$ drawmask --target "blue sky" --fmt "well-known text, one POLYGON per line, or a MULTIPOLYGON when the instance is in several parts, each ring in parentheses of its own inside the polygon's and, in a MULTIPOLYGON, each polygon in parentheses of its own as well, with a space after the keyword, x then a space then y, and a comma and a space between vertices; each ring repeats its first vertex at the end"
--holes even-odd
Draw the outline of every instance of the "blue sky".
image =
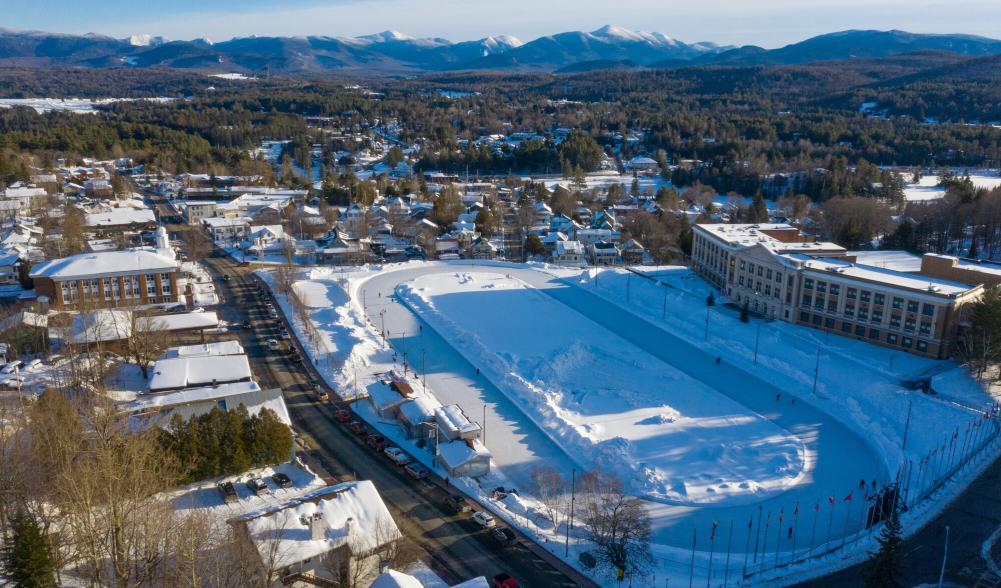
POLYGON ((706 40, 730 44, 753 44, 776 47, 824 32, 854 28, 902 29, 915 32, 942 33, 958 32, 1001 37, 1001 1, 997 0, 761 0, 714 0, 709 3, 674 0, 332 0, 139 0, 30 0, 6 3, 0 23, 3 27, 73 33, 97 32, 122 37, 135 33, 147 33, 177 39, 203 37, 218 41, 236 36, 261 35, 310 35, 355 36, 393 28, 414 36, 439 36, 458 41, 508 33, 527 41, 545 34, 573 30, 592 30, 609 23, 637 30, 657 31, 687 42, 706 40))

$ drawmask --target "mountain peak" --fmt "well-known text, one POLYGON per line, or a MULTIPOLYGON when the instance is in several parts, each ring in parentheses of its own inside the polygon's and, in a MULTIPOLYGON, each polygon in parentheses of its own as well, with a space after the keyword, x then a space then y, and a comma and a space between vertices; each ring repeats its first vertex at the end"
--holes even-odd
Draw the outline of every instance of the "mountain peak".
POLYGON ((387 30, 382 32, 358 37, 360 39, 376 42, 401 41, 411 41, 416 39, 396 30, 387 30))
POLYGON ((168 40, 161 36, 153 36, 149 34, 134 34, 125 40, 129 45, 137 47, 150 47, 162 45, 168 40))

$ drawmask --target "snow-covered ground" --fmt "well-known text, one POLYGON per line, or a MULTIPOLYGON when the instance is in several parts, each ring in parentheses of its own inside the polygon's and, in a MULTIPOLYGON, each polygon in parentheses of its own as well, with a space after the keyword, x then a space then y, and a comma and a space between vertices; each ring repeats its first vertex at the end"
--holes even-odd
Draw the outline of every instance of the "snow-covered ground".
POLYGON ((136 99, 132 98, 103 98, 95 99, 73 98, 0 98, 0 108, 9 108, 21 106, 33 108, 36 112, 41 113, 53 111, 62 111, 85 114, 96 113, 98 106, 107 105, 119 102, 125 102, 141 100, 146 100, 156 102, 168 102, 176 99, 166 97, 136 99))
POLYGON ((584 467, 616 471, 636 493, 677 504, 727 503, 754 500, 797 483, 808 473, 806 446, 791 433, 648 353, 522 281, 501 273, 460 272, 422 276, 399 286, 397 294, 506 394, 584 467))
MULTIPOLYGON (((653 523, 657 577, 684 581, 694 561, 694 577, 738 580, 745 560, 744 547, 762 538, 762 549, 747 555, 754 572, 799 561, 776 574, 794 574, 797 579, 858 560, 871 545, 871 536, 860 537, 872 481, 882 487, 907 470, 911 505, 905 529, 930 518, 963 483, 936 489, 932 500, 914 503, 961 454, 955 439, 969 439, 978 415, 971 408, 988 406, 992 399, 955 364, 928 360, 782 322, 739 322, 736 311, 719 305, 707 311, 705 297, 711 288, 684 267, 652 268, 650 280, 617 268, 593 272, 490 262, 459 262, 307 269, 295 289, 307 307, 308 326, 296 318, 287 300, 278 300, 321 374, 345 397, 372 384, 375 375, 408 363, 442 404, 458 403, 472 419, 484 421, 486 444, 493 454, 493 472, 483 480, 453 480, 503 519, 526 530, 555 554, 565 528, 554 529, 539 517, 530 479, 533 466, 542 462, 563 471, 599 464, 608 447, 626 452, 619 469, 640 472, 627 481, 650 497, 663 489, 662 501, 648 503, 653 523), (709 493, 734 476, 768 480, 769 464, 726 462, 742 446, 774 430, 766 445, 750 448, 748 462, 778 456, 787 464, 804 454, 797 477, 754 494, 709 493), (715 520, 720 538, 733 525, 733 558, 723 572, 722 542, 710 531, 715 520), (692 484, 686 505, 670 484, 650 484, 677 473, 692 484), (490 488, 513 485, 522 492, 515 504, 489 499, 490 488), (907 390, 901 381, 932 376, 935 396, 907 390), (806 561, 807 556, 837 548, 844 541, 850 549, 806 561), (398 286, 409 304, 422 308, 416 313, 396 297, 398 286), (690 458, 688 473, 677 465, 690 458)), ((427 464, 431 457, 406 440, 399 427, 376 417, 367 402, 357 402, 358 414, 427 464)), ((571 536, 571 564, 587 543, 571 536)), ((962 469, 960 479, 970 480, 977 467, 962 469)))
MULTIPOLYGON (((916 202, 942 199, 945 195, 946 189, 939 186, 939 177, 932 175, 922 177, 918 183, 906 182, 904 189, 905 199, 910 202, 916 202)), ((993 189, 1001 186, 1001 175, 996 171, 985 170, 987 171, 970 172, 970 179, 976 188, 993 189)), ((962 175, 964 171, 956 171, 962 175)))

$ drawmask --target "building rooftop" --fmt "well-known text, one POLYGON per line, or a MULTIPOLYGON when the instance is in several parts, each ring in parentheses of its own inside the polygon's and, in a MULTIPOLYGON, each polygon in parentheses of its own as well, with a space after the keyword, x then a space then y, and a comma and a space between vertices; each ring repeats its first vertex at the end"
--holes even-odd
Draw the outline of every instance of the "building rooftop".
POLYGON ((147 224, 156 222, 155 214, 151 209, 118 208, 105 212, 87 214, 85 222, 88 227, 114 226, 136 224, 147 224))
POLYGON ((150 391, 178 389, 195 386, 202 386, 217 383, 233 382, 250 379, 252 374, 247 355, 229 355, 222 356, 186 357, 156 360, 149 384, 150 391))
POLYGON ((977 286, 877 267, 857 264, 838 259, 824 258, 811 258, 807 256, 795 256, 798 261, 807 269, 819 272, 837 274, 842 276, 913 291, 935 296, 956 297, 977 288, 977 286))
POLYGON ((794 239, 799 238, 799 229, 785 223, 731 224, 717 223, 713 224, 696 224, 694 229, 705 231, 716 238, 734 246, 747 247, 760 244, 777 252, 786 253, 800 252, 804 253, 819 252, 834 253, 847 251, 843 247, 831 242, 788 242, 781 240, 770 234, 787 234, 794 239))
POLYGON ((400 538, 401 534, 372 481, 354 481, 331 486, 276 507, 272 507, 262 512, 243 516, 239 519, 246 523, 248 534, 264 561, 280 569, 330 552, 346 544, 354 555, 368 553, 380 546, 400 538), (311 525, 320 525, 314 535, 311 525), (274 542, 280 543, 277 550, 274 542))
POLYGON ((883 250, 881 251, 851 251, 847 252, 848 256, 856 258, 857 263, 887 269, 904 272, 911 272, 915 273, 921 271, 921 255, 899 250, 883 250))
POLYGON ((79 278, 88 278, 123 275, 137 273, 175 271, 178 266, 177 261, 150 249, 132 249, 128 250, 85 253, 48 261, 35 266, 30 274, 32 278, 45 277, 58 281, 79 278))
POLYGON ((234 340, 209 343, 172 347, 166 350, 162 357, 166 359, 192 357, 200 357, 215 356, 236 355, 243 354, 244 350, 239 341, 234 340))

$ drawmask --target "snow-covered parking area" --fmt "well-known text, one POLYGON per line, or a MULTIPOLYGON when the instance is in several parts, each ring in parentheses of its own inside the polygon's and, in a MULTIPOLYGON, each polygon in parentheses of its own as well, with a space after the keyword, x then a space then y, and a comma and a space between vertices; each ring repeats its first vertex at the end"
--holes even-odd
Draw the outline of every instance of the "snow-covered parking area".
MULTIPOLYGON (((492 473, 484 479, 454 481, 476 494, 499 515, 533 535, 561 557, 566 524, 554 529, 539 519, 530 472, 538 465, 549 465, 567 474, 597 467, 618 473, 631 490, 649 501, 657 577, 681 581, 690 577, 752 582, 777 575, 796 579, 857 560, 871 545, 864 521, 876 495, 900 476, 911 507, 905 529, 930 517, 961 489, 996 446, 958 473, 958 482, 939 488, 937 482, 988 430, 976 409, 989 407, 993 399, 956 364, 928 360, 790 324, 755 320, 743 324, 721 298, 715 307, 706 308, 707 285, 685 268, 659 268, 642 277, 622 268, 582 271, 535 265, 469 262, 400 264, 347 269, 311 268, 294 287, 305 308, 296 312, 283 296, 278 301, 320 372, 341 395, 349 397, 371 385, 376 374, 404 369, 442 404, 458 404, 471 419, 482 423, 485 443, 492 455, 492 473), (520 490, 518 508, 488 498, 492 487, 511 484, 520 490), (935 395, 908 389, 902 382, 930 376, 935 395), (934 490, 933 498, 917 504, 917 498, 934 490), (732 527, 726 548, 721 537, 732 527), (819 561, 813 555, 835 551, 819 561)), ((360 401, 357 412, 409 452, 414 450, 397 428, 360 401)), ((576 528, 571 538, 571 554, 588 549, 576 528)))

